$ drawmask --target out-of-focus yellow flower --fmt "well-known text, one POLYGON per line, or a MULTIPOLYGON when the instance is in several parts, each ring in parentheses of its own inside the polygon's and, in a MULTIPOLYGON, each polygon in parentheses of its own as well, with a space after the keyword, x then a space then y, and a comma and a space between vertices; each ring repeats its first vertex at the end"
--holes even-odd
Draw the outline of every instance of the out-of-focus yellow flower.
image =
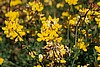
POLYGON ((48 0, 44 0, 45 3, 46 1, 46 3, 50 1, 48 0))
POLYGON ((100 6, 100 2, 97 2, 97 5, 100 6))
POLYGON ((79 10, 79 12, 84 13, 85 13, 90 9, 83 8, 79 10))
POLYGON ((78 5, 74 7, 78 10, 83 7, 82 6, 82 5, 78 5))
POLYGON ((39 62, 42 62, 43 58, 43 55, 41 54, 39 54, 39 62))
POLYGON ((64 17, 65 16, 69 16, 69 13, 67 12, 62 12, 62 16, 64 17))
POLYGON ((79 65, 77 65, 77 67, 82 67, 79 65))
POLYGON ((22 4, 22 1, 20 0, 11 0, 10 5, 11 6, 15 6, 19 4, 22 4))
POLYGON ((100 46, 95 46, 95 50, 99 53, 100 53, 100 46))
POLYGON ((76 25, 76 20, 71 19, 70 21, 69 19, 69 24, 72 25, 76 25))
POLYGON ((88 64, 84 65, 77 65, 77 67, 88 67, 90 65, 88 64))
POLYGON ((43 4, 41 2, 37 2, 33 1, 34 2, 29 2, 29 4, 32 8, 33 11, 37 11, 36 10, 40 12, 41 11, 42 11, 44 7, 43 8, 43 4))
POLYGON ((99 17, 95 18, 95 19, 98 25, 99 28, 100 26, 100 18, 99 20, 100 17, 99 17))
POLYGON ((4 61, 4 59, 0 57, 0 64, 1 66, 4 61))
POLYGON ((61 58, 60 63, 66 63, 66 60, 62 59, 61 58))
POLYGON ((81 30, 82 34, 86 34, 86 30, 82 29, 84 30, 81 30))
POLYGON ((98 54, 97 60, 100 60, 100 54, 98 54))
POLYGON ((48 5, 52 6, 52 4, 54 0, 44 0, 45 3, 48 3, 48 5))
POLYGON ((58 3, 56 6, 57 8, 64 7, 64 3, 58 3))
POLYGON ((30 53, 29 51, 29 55, 33 58, 35 58, 36 52, 35 51, 31 51, 30 53))
POLYGON ((33 66, 36 67, 43 67, 40 65, 36 65, 38 66, 33 66))
POLYGON ((64 0, 70 5, 76 5, 78 0, 64 0))

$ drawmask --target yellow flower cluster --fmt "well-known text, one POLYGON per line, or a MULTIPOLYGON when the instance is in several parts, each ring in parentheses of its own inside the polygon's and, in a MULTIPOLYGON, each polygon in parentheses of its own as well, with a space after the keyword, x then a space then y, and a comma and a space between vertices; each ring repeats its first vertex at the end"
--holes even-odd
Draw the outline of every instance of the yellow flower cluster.
MULTIPOLYGON (((66 50, 64 45, 57 43, 51 42, 47 42, 47 44, 48 45, 44 46, 44 48, 46 51, 47 55, 47 59, 52 60, 55 62, 60 63, 66 63, 66 60, 64 60, 64 55, 66 54, 66 50)), ((52 64, 53 66, 53 63, 52 64)), ((49 65, 50 67, 50 64, 49 65)))
POLYGON ((20 0, 11 0, 10 5, 11 6, 15 6, 19 4, 22 4, 22 1, 20 0))
POLYGON ((98 55, 97 60, 100 60, 100 46, 95 46, 95 49, 97 53, 98 51, 98 55))
POLYGON ((74 16, 68 14, 68 20, 66 22, 67 24, 75 26, 77 23, 80 17, 80 16, 77 15, 77 14, 74 16))
POLYGON ((76 46, 80 49, 81 49, 86 52, 87 50, 87 48, 85 47, 89 46, 89 44, 85 44, 85 43, 82 39, 78 39, 78 43, 77 41, 76 46))
POLYGON ((51 16, 49 16, 47 20, 46 20, 45 16, 44 18, 41 18, 42 22, 41 33, 39 33, 37 34, 39 38, 36 40, 39 41, 39 42, 43 40, 44 41, 49 42, 47 41, 52 41, 61 42, 62 38, 63 37, 59 37, 59 33, 58 35, 60 28, 61 30, 62 25, 58 24, 59 18, 54 18, 53 20, 51 16))
POLYGON ((82 20, 84 20, 87 25, 91 20, 92 22, 92 17, 93 19, 92 15, 96 16, 95 19, 96 23, 97 22, 99 28, 100 26, 100 18, 99 20, 100 16, 100 12, 93 10, 91 10, 84 8, 83 8, 78 11, 84 15, 86 14, 86 17, 82 18, 82 20))
POLYGON ((97 16, 95 19, 96 23, 97 22, 99 29, 100 27, 100 12, 95 12, 95 16, 96 14, 97 16))
MULTIPOLYGON (((45 48, 42 49, 45 49, 47 54, 46 57, 47 55, 47 59, 52 60, 55 62, 60 63, 66 63, 66 61, 64 59, 64 55, 66 54, 66 50, 64 45, 61 44, 62 37, 59 36, 59 31, 62 27, 62 25, 58 24, 59 18, 55 18, 53 19, 50 15, 47 20, 45 17, 42 17, 41 19, 42 23, 41 32, 37 34, 39 38, 37 38, 37 41, 40 41, 38 42, 42 41, 46 41, 47 45, 43 47, 45 48)), ((42 62, 43 56, 43 55, 38 56, 42 58, 39 59, 39 62, 42 62)), ((48 64, 49 66, 52 64, 48 64)))
POLYGON ((78 0, 64 0, 70 5, 76 5, 78 0))
POLYGON ((6 34, 6 38, 7 37, 13 40, 14 40, 14 38, 16 43, 19 39, 19 41, 23 41, 22 36, 26 35, 25 34, 25 32, 23 30, 23 26, 18 23, 19 21, 18 16, 19 18, 19 13, 14 11, 14 12, 11 11, 6 14, 4 15, 9 18, 7 19, 9 20, 5 20, 5 25, 7 26, 3 27, 2 26, 2 30, 4 30, 4 34, 6 34))
POLYGON ((62 56, 63 58, 63 56, 66 52, 66 48, 65 50, 64 45, 60 44, 59 43, 55 44, 52 42, 47 42, 47 44, 48 45, 44 46, 44 49, 48 50, 47 51, 47 53, 51 59, 52 58, 55 56, 55 59, 56 57, 59 61, 62 56))
POLYGON ((29 2, 29 4, 32 8, 33 11, 38 11, 38 12, 42 11, 44 7, 43 6, 41 2, 33 1, 34 2, 29 2))

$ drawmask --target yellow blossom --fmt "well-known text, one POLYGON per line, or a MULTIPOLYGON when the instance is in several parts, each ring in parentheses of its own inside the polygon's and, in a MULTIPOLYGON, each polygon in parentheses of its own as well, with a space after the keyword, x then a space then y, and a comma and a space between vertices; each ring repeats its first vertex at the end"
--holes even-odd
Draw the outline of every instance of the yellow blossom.
POLYGON ((78 0, 64 0, 70 5, 76 5, 78 0))
POLYGON ((100 6, 100 2, 97 2, 97 5, 100 6))
POLYGON ((70 19, 69 22, 70 25, 76 25, 76 21, 77 22, 76 18, 72 18, 74 19, 70 19))
POLYGON ((62 16, 69 16, 69 13, 67 12, 62 12, 62 16))
POLYGON ((11 39, 14 40, 14 38, 16 43, 19 39, 19 41, 23 41, 22 35, 23 37, 25 34, 25 32, 23 30, 23 26, 18 23, 19 21, 18 17, 19 19, 19 12, 14 11, 10 11, 4 15, 9 18, 7 19, 9 20, 5 20, 5 27, 2 27, 2 30, 4 30, 4 34, 6 34, 6 37, 11 39))
POLYGON ((43 41, 47 41, 54 40, 55 41, 56 39, 57 42, 61 42, 62 38, 58 36, 60 35, 58 35, 59 29, 61 29, 62 25, 60 25, 58 24, 59 18, 55 18, 53 19, 50 15, 46 21, 45 16, 44 19, 41 19, 42 21, 41 33, 39 33, 37 34, 39 38, 37 38, 37 42, 38 40, 39 42, 43 40, 43 41))
POLYGON ((0 57, 0 64, 1 66, 4 61, 4 59, 0 57))
POLYGON ((100 46, 95 46, 95 50, 99 53, 100 53, 100 46))
POLYGON ((43 55, 41 54, 39 54, 39 62, 42 62, 43 58, 43 55))
POLYGON ((62 39, 62 37, 58 37, 60 38, 57 38, 57 42, 59 42, 60 43, 62 39))
POLYGON ((97 60, 100 60, 100 54, 98 54, 97 60))
POLYGON ((57 8, 64 7, 64 4, 62 3, 58 3, 56 6, 57 8))
POLYGON ((42 67, 40 64, 36 66, 33 67, 42 67))
POLYGON ((22 4, 21 0, 11 0, 10 5, 11 6, 15 6, 19 4, 22 4))
POLYGON ((62 59, 61 58, 60 63, 66 63, 66 60, 62 59))
POLYGON ((4 15, 7 17, 9 17, 9 20, 13 21, 17 18, 19 17, 19 12, 13 11, 15 12, 10 11, 4 15))
POLYGON ((74 7, 78 10, 83 7, 82 6, 82 5, 78 5, 74 7))
POLYGON ((40 12, 41 11, 42 11, 44 7, 43 6, 41 2, 37 2, 33 1, 34 2, 29 2, 29 4, 32 8, 33 11, 37 11, 36 10, 40 12))
POLYGON ((36 52, 35 51, 31 51, 30 53, 29 51, 29 55, 33 58, 35 58, 36 52))
POLYGON ((15 37, 16 39, 14 40, 17 41, 18 41, 19 38, 19 41, 23 41, 22 36, 26 35, 24 34, 26 33, 22 30, 23 28, 23 26, 18 24, 16 21, 17 19, 13 22, 11 21, 5 21, 6 26, 1 28, 3 29, 1 30, 4 30, 4 33, 7 35, 5 36, 13 40, 15 37), (9 23, 8 24, 8 22, 9 22, 9 23), (16 38, 16 37, 17 37, 18 38, 16 38))
POLYGON ((84 30, 81 30, 82 34, 86 34, 86 30, 82 29, 84 30))
POLYGON ((77 48, 78 46, 80 50, 81 49, 86 52, 87 50, 87 48, 85 47, 89 46, 89 44, 85 44, 85 42, 83 42, 83 40, 79 38, 77 43, 76 44, 77 48))

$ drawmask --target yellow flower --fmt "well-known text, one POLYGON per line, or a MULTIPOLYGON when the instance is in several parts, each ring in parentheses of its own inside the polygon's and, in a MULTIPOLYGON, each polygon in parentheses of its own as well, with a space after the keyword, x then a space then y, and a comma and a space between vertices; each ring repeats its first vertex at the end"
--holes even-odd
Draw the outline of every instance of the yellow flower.
POLYGON ((19 17, 19 12, 13 11, 15 12, 10 11, 4 15, 7 17, 9 17, 9 20, 13 21, 17 18, 19 17))
POLYGON ((4 61, 4 59, 0 57, 0 64, 1 66, 4 61))
POLYGON ((62 3, 58 3, 56 6, 57 8, 64 7, 64 4, 62 3))
POLYGON ((21 0, 11 0, 10 5, 11 6, 15 6, 19 4, 22 4, 21 0))
POLYGON ((100 2, 97 2, 97 5, 100 6, 100 2))
POLYGON ((29 51, 29 55, 33 58, 35 58, 36 52, 35 51, 31 51, 30 53, 29 51))
POLYGON ((44 7, 43 8, 43 4, 41 2, 37 2, 33 1, 34 2, 29 2, 29 4, 32 8, 33 11, 37 11, 36 10, 40 12, 41 11, 42 11, 44 7))
POLYGON ((37 42, 38 40, 39 42, 43 40, 44 41, 48 42, 49 41, 55 41, 56 39, 57 42, 61 42, 62 38, 58 36, 60 35, 58 33, 62 26, 63 25, 60 25, 58 24, 59 18, 54 17, 56 18, 53 19, 50 15, 47 20, 44 16, 44 18, 41 18, 42 24, 41 31, 42 32, 37 34, 39 38, 37 38, 37 42))
POLYGON ((76 20, 72 19, 70 21, 69 19, 69 24, 72 25, 76 25, 76 20))
POLYGON ((100 60, 100 54, 98 54, 97 60, 100 60))
POLYGON ((84 34, 86 34, 86 30, 83 29, 81 32, 84 34))
POLYGON ((43 67, 41 65, 37 65, 37 67, 43 67))
POLYGON ((23 30, 23 26, 18 23, 19 21, 18 17, 19 19, 19 12, 13 11, 14 12, 10 11, 4 15, 9 18, 8 19, 7 22, 5 19, 5 25, 7 26, 3 27, 2 26, 2 30, 4 30, 4 34, 6 34, 6 38, 7 37, 13 40, 14 40, 14 38, 16 43, 19 39, 19 41, 23 41, 22 36, 26 35, 25 34, 25 32, 23 30))
POLYGON ((43 67, 40 65, 36 65, 38 66, 33 66, 36 67, 43 67))
POLYGON ((69 16, 69 13, 67 12, 62 12, 62 16, 69 16))
POLYGON ((76 44, 77 48, 78 46, 80 50, 81 49, 86 52, 87 50, 87 48, 85 47, 89 46, 89 44, 85 44, 82 40, 83 39, 78 39, 78 42, 76 44))
POLYGON ((39 62, 42 62, 43 58, 43 55, 41 54, 39 54, 39 62))
POLYGON ((74 7, 78 10, 83 7, 82 6, 82 5, 78 5, 74 7))
POLYGON ((60 38, 57 38, 57 42, 59 42, 60 43, 62 39, 62 37, 58 37, 60 38))
POLYGON ((76 5, 78 0, 64 0, 70 5, 76 5))
POLYGON ((60 63, 66 63, 66 60, 62 59, 61 58, 60 63))
POLYGON ((81 67, 81 65, 77 65, 77 67, 81 67))
POLYGON ((85 47, 84 42, 82 42, 78 45, 80 45, 80 49, 84 50, 82 51, 87 51, 86 46, 85 47))
POLYGON ((95 50, 99 53, 100 53, 100 46, 95 46, 95 50))

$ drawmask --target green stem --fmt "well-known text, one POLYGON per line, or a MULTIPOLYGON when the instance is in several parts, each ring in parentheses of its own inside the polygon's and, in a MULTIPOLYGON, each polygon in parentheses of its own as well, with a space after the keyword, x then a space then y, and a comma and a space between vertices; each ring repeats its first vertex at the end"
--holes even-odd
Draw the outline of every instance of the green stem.
POLYGON ((95 49, 93 49, 94 54, 93 55, 95 60, 94 65, 96 67, 98 67, 98 64, 96 54, 97 56, 95 49))
POLYGON ((69 26, 70 27, 68 22, 68 26, 67 34, 68 46, 69 44, 69 33, 70 31, 69 28, 70 30, 69 26))
POLYGON ((74 59, 72 63, 72 66, 70 67, 74 67, 74 63, 77 58, 80 51, 80 50, 76 53, 75 54, 73 58, 74 58, 74 59))

